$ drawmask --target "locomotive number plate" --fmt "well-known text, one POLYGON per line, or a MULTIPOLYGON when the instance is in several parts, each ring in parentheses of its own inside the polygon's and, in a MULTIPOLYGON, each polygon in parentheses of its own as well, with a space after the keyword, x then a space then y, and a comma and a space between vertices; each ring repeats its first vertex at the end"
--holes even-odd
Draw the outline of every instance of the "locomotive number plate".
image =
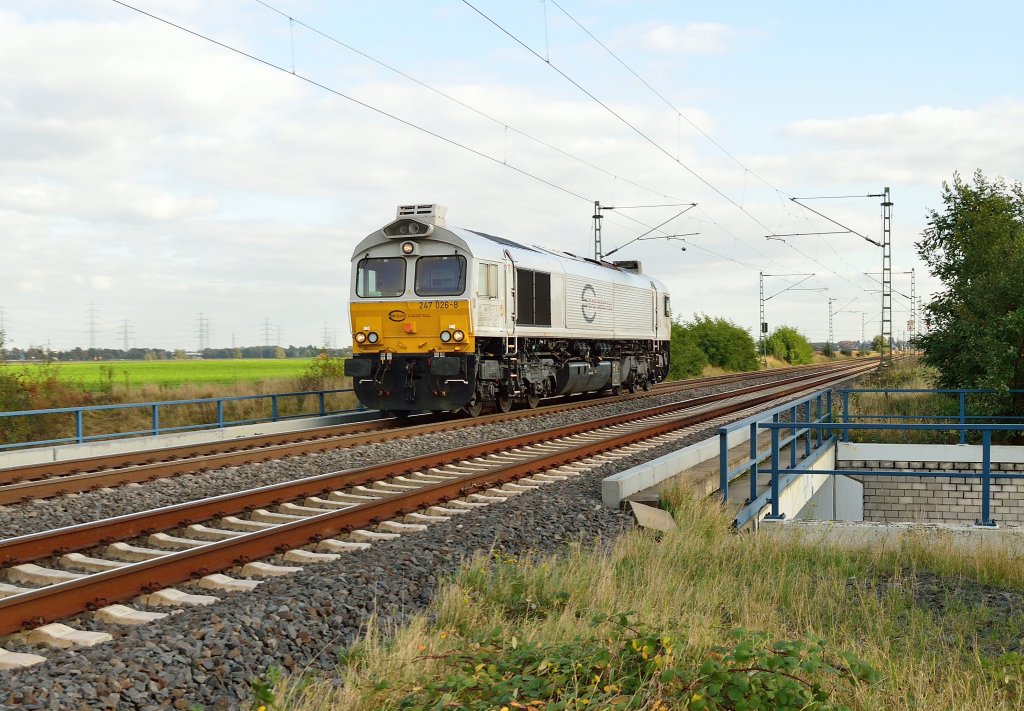
POLYGON ((421 301, 418 308, 426 310, 432 309, 445 310, 456 310, 460 308, 458 301, 421 301))

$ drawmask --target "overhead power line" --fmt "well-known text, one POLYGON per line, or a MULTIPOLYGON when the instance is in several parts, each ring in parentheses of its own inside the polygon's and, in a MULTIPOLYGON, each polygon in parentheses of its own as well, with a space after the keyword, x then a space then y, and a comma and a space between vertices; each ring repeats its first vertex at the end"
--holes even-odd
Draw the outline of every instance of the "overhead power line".
POLYGON ((545 58, 518 37, 467 0, 462 0, 462 2, 503 33, 572 84, 643 139, 685 170, 702 183, 739 210, 760 226, 770 232, 770 228, 745 208, 716 186, 668 151, 638 127, 613 109, 584 87, 574 79, 545 58))
POLYGON ((294 71, 249 53, 208 36, 141 9, 121 0, 111 0, 115 3, 171 27, 274 69, 295 77, 307 83, 397 122, 431 136, 448 144, 505 167, 522 175, 586 202, 593 203, 592 199, 584 196, 572 190, 471 147, 388 112, 294 71))
MULTIPOLYGON (((616 112, 551 62, 549 58, 542 57, 528 45, 504 27, 476 7, 468 0, 461 1, 506 35, 536 57, 542 60, 555 71, 640 136, 746 215, 761 227, 767 227, 764 223, 740 204, 669 152, 640 129, 616 112)), ((667 99, 628 65, 555 0, 551 0, 555 6, 670 108, 683 118, 731 159, 760 181, 780 194, 789 195, 770 183, 749 168, 687 118, 667 99)), ((788 246, 833 274, 859 289, 865 290, 854 284, 834 270, 784 241, 788 246)), ((729 233, 734 239, 746 245, 765 258, 764 254, 730 232, 729 233)), ((838 225, 869 241, 874 241, 843 225, 838 225)), ((820 214, 805 205, 800 206, 820 214)), ((834 221, 824 215, 820 215, 826 219, 834 221)), ((712 219, 713 224, 722 226, 712 219)))
MULTIPOLYGON (((572 190, 529 172, 435 132, 408 121, 307 77, 291 69, 288 69, 205 35, 133 6, 121 0, 112 0, 117 4, 181 31, 277 70, 291 75, 311 85, 315 86, 386 117, 392 119, 473 154, 504 166, 516 172, 589 203, 591 200, 572 190)), ((679 199, 647 188, 642 188, 668 199, 679 199)), ((645 227, 651 227, 635 219, 626 217, 645 227)), ((276 12, 284 14, 264 3, 260 3, 276 12)))
MULTIPOLYGON (((573 190, 462 143, 365 102, 304 75, 291 68, 287 68, 196 31, 134 6, 122 0, 111 0, 119 5, 156 21, 276 70, 289 74, 304 82, 462 150, 507 168, 519 174, 576 198, 591 203, 591 199, 573 190)), ((553 64, 552 68, 639 135, 766 230, 772 231, 753 215, 727 195, 672 155, 643 132, 594 96, 553 64)), ((517 129, 450 96, 448 98, 525 137, 634 186, 660 196, 675 200, 679 199, 632 181, 599 167, 517 129)), ((388 68, 433 91, 437 90, 327 35, 312 27, 299 22, 303 26, 328 38, 388 68)), ((754 270, 759 268, 692 242, 687 242, 696 249, 754 270)), ((534 55, 543 60, 538 54, 467 1, 462 1, 534 55)), ((296 23, 293 18, 264 2, 256 1, 296 23)), ((650 230, 650 225, 627 215, 622 216, 650 230)), ((833 270, 815 260, 810 259, 827 270, 841 277, 833 270)), ((711 221, 727 232, 720 224, 713 220, 711 221)), ((751 249, 766 258, 759 250, 751 249)), ((743 242, 737 236, 731 235, 738 241, 743 242)))
POLYGON ((259 4, 289 20, 290 24, 296 24, 320 36, 409 81, 494 123, 502 128, 608 176, 655 195, 676 200, 683 199, 667 195, 661 191, 631 180, 522 130, 446 92, 399 69, 394 66, 359 49, 307 23, 292 16, 262 0, 255 0, 259 4))
POLYGON ((550 0, 554 5, 627 71, 646 87, 680 118, 685 121, 702 136, 748 173, 765 185, 782 194, 789 195, 784 191, 778 188, 763 178, 747 166, 717 141, 703 130, 674 105, 667 98, 623 60, 578 20, 555 0, 550 0))

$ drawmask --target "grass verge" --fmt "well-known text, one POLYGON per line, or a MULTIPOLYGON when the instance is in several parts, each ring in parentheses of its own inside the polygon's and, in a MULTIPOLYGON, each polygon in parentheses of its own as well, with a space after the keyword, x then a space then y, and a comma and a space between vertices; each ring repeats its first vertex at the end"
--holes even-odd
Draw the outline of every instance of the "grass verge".
POLYGON ((11 363, 10 367, 28 370, 51 368, 64 380, 75 383, 84 391, 98 393, 114 391, 127 395, 146 387, 167 391, 183 386, 210 385, 236 386, 268 381, 288 381, 301 377, 312 362, 309 358, 289 359, 227 359, 148 361, 72 362, 56 362, 44 365, 11 363))
POLYGON ((341 682, 308 676, 256 682, 257 704, 294 711, 395 709, 802 708, 900 709, 1021 708, 1024 660, 1019 654, 1024 569, 998 550, 967 554, 916 539, 898 546, 848 550, 731 532, 728 515, 714 504, 676 495, 669 502, 680 529, 660 536, 636 529, 608 546, 573 546, 559 558, 478 557, 440 591, 430 611, 399 631, 371 629, 342 656, 341 682))
MULTIPOLYGON (((351 388, 351 380, 343 375, 343 358, 299 359, 281 366, 284 361, 171 361, 164 363, 85 364, 103 377, 99 384, 77 379, 73 364, 52 364, 27 367, 0 364, 0 411, 26 411, 56 408, 232 397, 351 388), (123 380, 116 368, 139 367, 133 376, 168 378, 172 380, 131 385, 131 373, 125 370, 123 380), (229 376, 237 379, 232 382, 219 382, 229 376), (293 377, 279 377, 287 372, 293 377)), ((74 437, 75 419, 72 413, 0 418, 0 444, 12 444, 74 437)), ((150 430, 152 426, 152 408, 141 407, 91 412, 83 417, 84 434, 88 436, 150 430)), ((213 402, 162 406, 159 415, 161 429, 217 424, 217 407, 213 402)), ((266 420, 272 417, 271 399, 225 402, 223 413, 224 421, 266 420)), ((278 417, 318 414, 320 401, 316 396, 278 398, 278 417)), ((351 392, 326 395, 324 404, 327 411, 354 409, 359 405, 355 396, 351 392)))
MULTIPOLYGON (((938 423, 937 417, 959 417, 959 402, 956 395, 933 393, 894 393, 854 393, 850 395, 849 408, 853 421, 889 424, 904 423, 909 424, 938 423), (858 417, 871 416, 871 419, 857 419, 858 417)), ((866 376, 856 385, 856 389, 908 390, 919 389, 927 390, 935 388, 934 381, 935 373, 921 365, 917 359, 898 361, 888 370, 866 376)), ((902 431, 892 430, 864 430, 851 430, 851 440, 857 442, 936 444, 951 444, 959 442, 959 434, 955 432, 935 430, 902 431)), ((836 407, 842 407, 837 398, 836 407)))

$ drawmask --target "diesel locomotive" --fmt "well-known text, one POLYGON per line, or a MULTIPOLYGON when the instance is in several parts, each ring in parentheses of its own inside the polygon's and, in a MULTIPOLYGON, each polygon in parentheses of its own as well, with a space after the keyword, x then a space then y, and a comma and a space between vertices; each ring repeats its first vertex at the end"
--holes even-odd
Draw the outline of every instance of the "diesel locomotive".
POLYGON ((446 208, 439 205, 400 205, 396 219, 363 239, 353 253, 350 298, 353 357, 344 364, 359 401, 369 408, 403 414, 418 411, 463 411, 476 416, 486 407, 505 412, 520 403, 535 408, 541 399, 580 393, 645 389, 666 377, 669 368, 671 317, 669 294, 662 283, 643 274, 638 262, 602 262, 558 251, 556 236, 545 246, 519 242, 482 232, 446 226, 446 208))

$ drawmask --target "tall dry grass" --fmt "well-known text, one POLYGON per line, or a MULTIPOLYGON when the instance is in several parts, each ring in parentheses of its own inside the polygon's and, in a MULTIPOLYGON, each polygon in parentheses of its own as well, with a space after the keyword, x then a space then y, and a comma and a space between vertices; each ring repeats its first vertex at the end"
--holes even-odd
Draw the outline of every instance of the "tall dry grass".
MULTIPOLYGON (((280 393, 351 388, 351 380, 343 376, 342 359, 319 359, 313 361, 299 378, 244 381, 232 384, 192 383, 174 386, 148 384, 127 387, 112 379, 107 387, 98 391, 87 390, 78 383, 62 378, 57 368, 42 366, 27 371, 0 365, 0 412, 102 405, 117 405, 153 402, 166 403, 178 400, 243 397, 280 393)), ((6 418, 0 418, 0 445, 71 438, 76 434, 75 416, 69 413, 6 418)), ((122 409, 91 411, 83 417, 83 433, 88 436, 149 431, 153 425, 152 407, 134 407, 122 409)), ((217 403, 161 404, 158 417, 161 431, 214 425, 218 422, 217 403)), ((222 418, 228 423, 271 419, 273 405, 270 399, 225 402, 222 418)), ((319 398, 315 396, 293 397, 278 398, 278 418, 319 414, 319 398)), ((325 411, 355 410, 359 403, 352 393, 338 393, 325 396, 325 411)))
MULTIPOLYGON (((892 424, 912 424, 937 423, 939 417, 956 417, 959 413, 959 401, 955 395, 932 393, 892 393, 852 393, 849 398, 849 409, 852 422, 892 424)), ((915 360, 896 361, 890 370, 865 377, 857 384, 856 389, 909 390, 930 390, 935 388, 934 381, 935 374, 915 360)), ((959 434, 955 432, 931 430, 909 431, 864 429, 851 431, 851 440, 862 442, 950 444, 959 442, 959 434)), ((841 406, 837 399, 836 406, 841 406)))
MULTIPOLYGON (((674 493, 670 502, 680 529, 660 536, 636 529, 609 546, 573 545, 565 556, 516 560, 501 556, 478 556, 457 578, 442 587, 430 611, 400 630, 371 630, 352 648, 339 672, 342 682, 291 679, 280 692, 281 707, 295 711, 400 709, 403 698, 452 673, 451 656, 482 631, 501 626, 504 636, 552 644, 588 635, 601 638, 608 630, 590 626, 591 615, 635 611, 636 617, 678 638, 678 660, 696 670, 715 645, 727 643, 727 634, 736 628, 763 631, 778 639, 798 639, 810 634, 827 639, 831 650, 852 652, 882 672, 880 684, 836 687, 835 700, 856 709, 1021 709, 1020 678, 1011 684, 990 674, 990 661, 1005 646, 1019 643, 1020 626, 992 629, 993 611, 983 604, 920 605, 915 598, 915 580, 920 571, 1024 591, 1024 569, 1010 556, 990 550, 972 554, 921 539, 894 546, 854 550, 730 531, 730 516, 715 505, 674 493)), ((634 708, 651 708, 658 691, 653 688, 636 696, 634 708)), ((687 708, 688 699, 667 699, 670 708, 687 708)), ((435 708, 454 708, 438 697, 435 708)))

